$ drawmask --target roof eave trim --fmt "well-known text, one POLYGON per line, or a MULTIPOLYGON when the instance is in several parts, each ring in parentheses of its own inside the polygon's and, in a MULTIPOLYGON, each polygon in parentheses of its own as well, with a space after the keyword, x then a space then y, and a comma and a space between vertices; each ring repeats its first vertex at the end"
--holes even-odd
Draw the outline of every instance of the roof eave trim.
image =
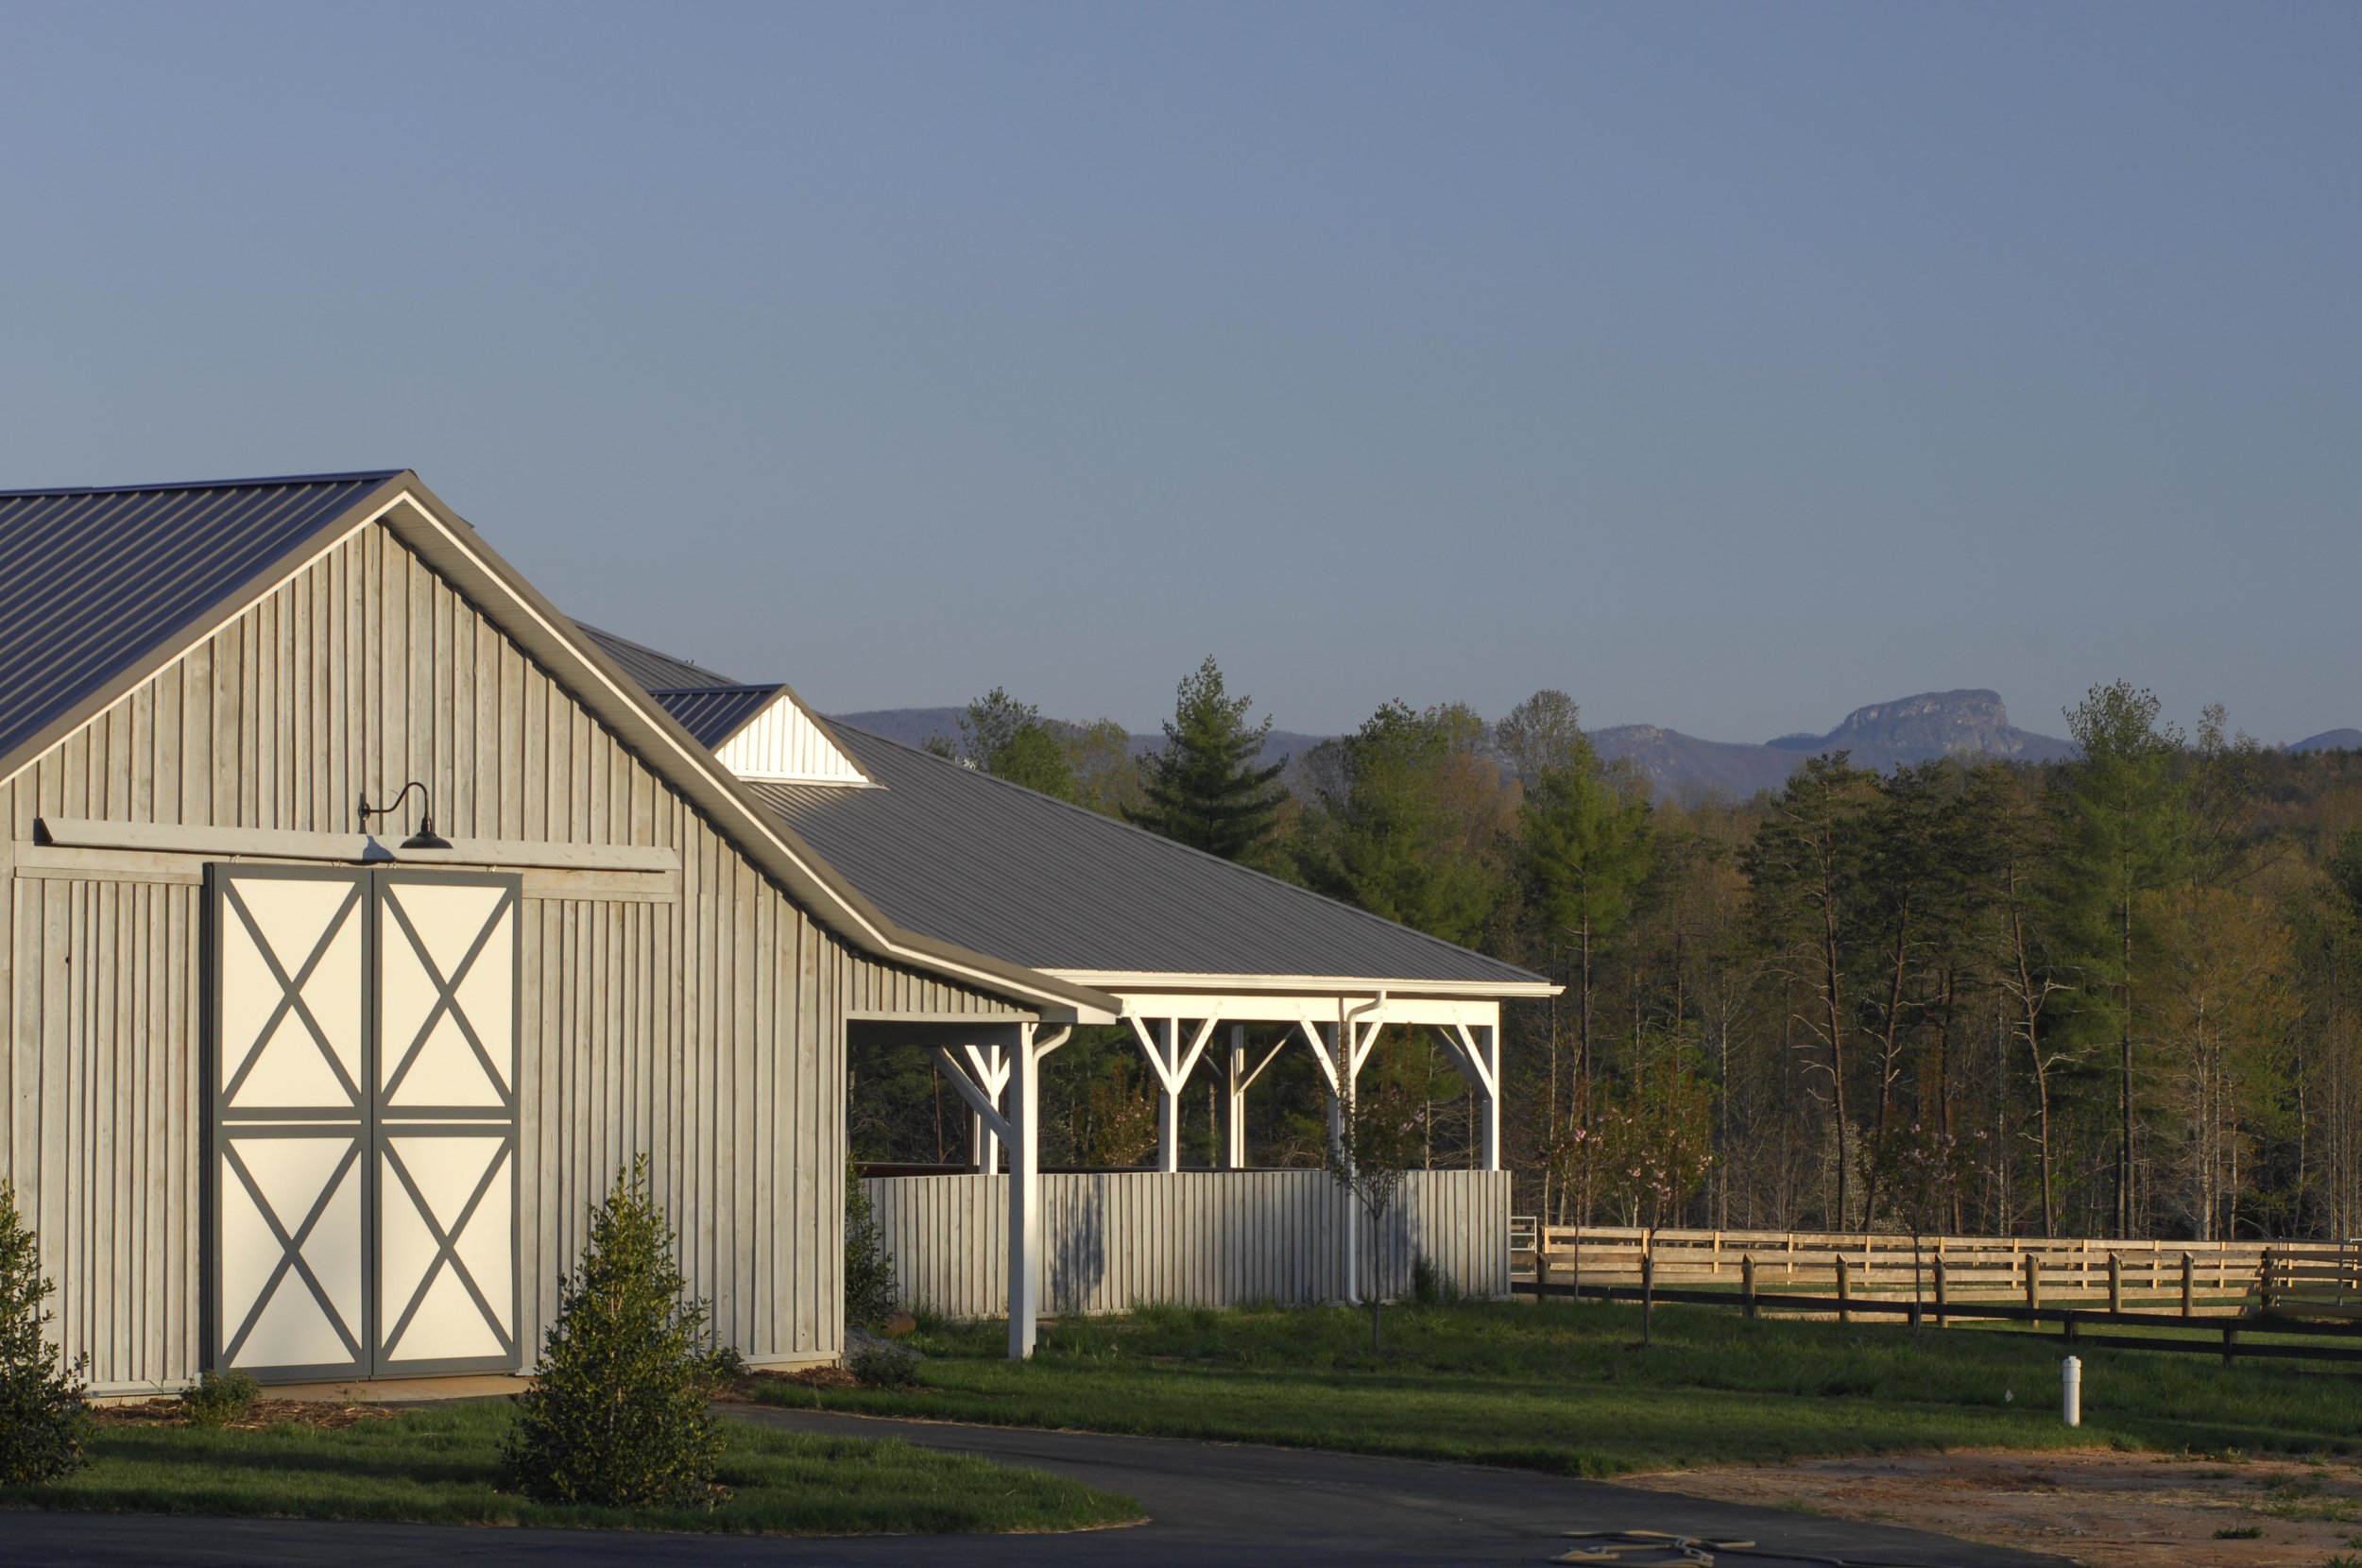
POLYGON ((1492 998, 1543 998, 1563 994, 1565 986, 1537 977, 1497 980, 1445 980, 1429 979, 1391 979, 1363 976, 1316 976, 1086 970, 1049 968, 1041 971, 1072 982, 1113 993, 1197 991, 1279 995, 1364 995, 1380 992, 1402 997, 1492 998))

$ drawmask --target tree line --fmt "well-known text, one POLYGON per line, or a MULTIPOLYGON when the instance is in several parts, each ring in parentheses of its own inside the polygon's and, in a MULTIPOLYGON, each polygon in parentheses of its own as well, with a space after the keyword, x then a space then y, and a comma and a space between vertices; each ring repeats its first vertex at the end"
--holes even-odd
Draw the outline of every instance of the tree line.
MULTIPOLYGON (((1135 757, 1120 725, 1060 725, 998 690, 976 702, 940 753, 1550 977, 1564 995, 1507 1009, 1504 1136, 1523 1208, 1551 1220, 2199 1237, 2352 1234, 2362 1221, 2362 753, 2285 754, 2229 731, 2217 707, 2188 735, 2161 720, 2157 698, 2122 681, 2095 688, 2066 715, 2079 756, 2045 765, 1960 757, 1873 773, 1839 754, 1806 759, 1777 793, 1657 801, 1633 771, 1596 757, 1567 694, 1544 690, 1491 723, 1465 705, 1385 705, 1354 730, 1278 765, 1260 760, 1269 728, 1209 659, 1181 684, 1162 749, 1135 757)), ((1126 1039, 1080 1039, 1047 1078, 1046 1162, 1129 1166, 1154 1146, 1152 1089, 1126 1039)), ((966 1122, 916 1059, 865 1065, 875 1081, 856 1098, 856 1145, 872 1159, 959 1159, 966 1122)), ((1439 1166, 1473 1160, 1477 1111, 1446 1057, 1419 1030, 1391 1030, 1369 1071, 1422 1107, 1423 1159, 1439 1166)), ((1294 1051, 1257 1085, 1249 1138, 1257 1163, 1319 1165, 1326 1109, 1316 1072, 1294 1051)), ((1200 1162, 1216 1148, 1213 1073, 1190 1126, 1200 1162)))

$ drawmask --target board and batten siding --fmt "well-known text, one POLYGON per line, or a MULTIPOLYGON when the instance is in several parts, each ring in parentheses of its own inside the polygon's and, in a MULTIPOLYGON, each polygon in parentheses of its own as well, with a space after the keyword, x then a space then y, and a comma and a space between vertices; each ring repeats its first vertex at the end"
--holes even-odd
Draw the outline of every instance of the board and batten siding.
POLYGON ((646 1153, 693 1289, 712 1299, 716 1332, 755 1362, 830 1358, 841 1348, 844 1021, 848 1013, 1009 1014, 1007 1001, 869 961, 821 928, 483 615, 382 528, 368 526, 0 784, 0 1168, 39 1234, 62 1341, 103 1390, 180 1386, 198 1372, 203 1080, 198 871, 151 857, 67 856, 30 847, 37 817, 343 833, 352 830, 355 795, 385 801, 411 777, 429 786, 437 827, 450 837, 662 847, 681 860, 678 897, 531 895, 522 909, 520 1191, 523 1344, 534 1354, 596 1202, 625 1158, 646 1153))
MULTIPOLYGON (((1302 1304, 1341 1299, 1348 1223, 1360 1236, 1358 1271, 1363 1291, 1380 1267, 1368 1257, 1368 1219, 1324 1170, 1047 1173, 1043 1174, 1043 1310, 1055 1315, 1117 1314, 1149 1303, 1217 1308, 1261 1302, 1302 1304)), ((1006 1176, 953 1175, 864 1178, 902 1302, 958 1319, 1003 1316, 1007 1311, 1006 1176)), ((1437 1170, 1410 1172, 1384 1220, 1383 1294, 1408 1294, 1415 1260, 1424 1255, 1455 1289, 1477 1298, 1505 1297, 1509 1287, 1510 1172, 1437 1170)))

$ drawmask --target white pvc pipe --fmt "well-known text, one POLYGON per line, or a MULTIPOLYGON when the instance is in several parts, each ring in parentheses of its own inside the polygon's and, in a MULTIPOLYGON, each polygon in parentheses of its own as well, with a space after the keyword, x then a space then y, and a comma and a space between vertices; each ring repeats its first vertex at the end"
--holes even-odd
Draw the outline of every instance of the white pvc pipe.
POLYGON ((2063 1359, 2062 1372, 2062 1421, 2067 1427, 2078 1427, 2080 1423, 2080 1406, 2081 1363, 2079 1357, 2069 1356, 2063 1359))

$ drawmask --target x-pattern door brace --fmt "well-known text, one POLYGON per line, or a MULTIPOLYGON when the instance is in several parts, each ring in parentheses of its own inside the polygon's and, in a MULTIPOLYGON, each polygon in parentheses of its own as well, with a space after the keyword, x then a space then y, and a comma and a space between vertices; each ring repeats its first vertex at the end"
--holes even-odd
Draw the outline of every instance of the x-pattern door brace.
POLYGON ((360 903, 364 884, 355 882, 294 975, 290 976, 232 881, 224 881, 225 903, 232 910, 282 995, 251 1042, 238 1069, 220 1093, 223 1104, 231 1104, 264 1056, 264 1048, 290 1011, 299 1017, 341 1089, 357 1107, 362 1094, 301 994, 360 903))
POLYGON ((290 1270, 297 1273, 351 1355, 357 1359, 361 1354, 360 1340, 343 1320, 319 1279, 302 1254, 303 1246, 320 1221, 346 1177, 360 1157, 359 1141, 351 1142, 300 1225, 291 1234, 282 1223, 232 1142, 225 1140, 222 1154, 282 1252, 235 1333, 226 1340, 222 1355, 223 1365, 232 1364, 290 1270))
POLYGON ((404 937, 423 973, 438 995, 392 1073, 385 1078, 384 1099, 391 1101, 439 1022, 447 1014, 456 1025, 505 1109, 515 1109, 514 1092, 505 1073, 497 1068, 455 994, 495 935, 503 930, 502 916, 510 909, 515 895, 503 892, 454 973, 446 980, 397 896, 382 900, 404 937))
POLYGON ((390 1139, 385 1146, 386 1161, 434 1240, 436 1252, 393 1326, 384 1337, 384 1355, 390 1357, 444 1267, 450 1267, 500 1342, 504 1355, 515 1350, 515 1339, 504 1325, 503 1315, 493 1307, 457 1253, 457 1243, 494 1183, 508 1167, 510 1154, 505 1145, 493 1157, 448 1232, 437 1222, 432 1208, 390 1139))

